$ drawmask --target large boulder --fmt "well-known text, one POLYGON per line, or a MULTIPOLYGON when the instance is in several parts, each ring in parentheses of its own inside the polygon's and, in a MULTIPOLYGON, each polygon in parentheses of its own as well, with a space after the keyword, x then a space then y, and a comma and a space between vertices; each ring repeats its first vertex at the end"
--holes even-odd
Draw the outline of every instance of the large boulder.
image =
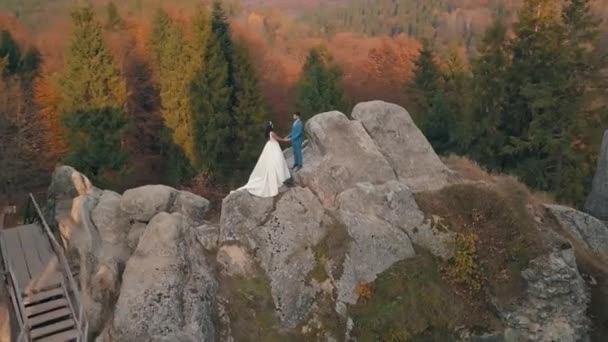
POLYGON ((122 197, 121 205, 121 209, 133 219, 139 221, 148 222, 157 214, 161 212, 169 212, 169 210, 173 204, 177 195, 177 191, 173 188, 163 185, 148 185, 125 191, 122 197))
POLYGON ((340 211, 354 213, 370 217, 376 217, 405 232, 414 244, 426 249, 436 256, 446 259, 452 258, 454 248, 453 243, 455 234, 445 229, 439 229, 428 220, 418 206, 411 191, 407 185, 399 181, 391 181, 384 184, 359 183, 353 188, 343 192, 340 196, 340 211))
POLYGON ((578 271, 573 249, 568 248, 545 255, 531 261, 529 268, 522 273, 524 279, 527 283, 527 289, 525 301, 516 311, 506 316, 508 328, 505 335, 509 337, 509 341, 573 342, 586 340, 589 326, 589 321, 586 315, 587 306, 590 298, 584 281, 578 271))
POLYGON ((335 196, 361 182, 383 183, 396 178, 394 171, 363 127, 360 122, 350 120, 342 113, 335 111, 316 115, 305 124, 310 143, 309 152, 304 154, 304 168, 298 172, 298 177, 301 184, 311 189, 326 207, 334 207, 335 196))
POLYGON ((256 229, 270 213, 274 208, 274 202, 272 198, 263 198, 254 196, 245 191, 235 191, 230 194, 223 200, 222 205, 220 224, 220 236, 219 238, 220 244, 227 242, 238 242, 249 247, 253 247, 255 243, 252 238, 253 237, 252 230, 256 229))
POLYGON ((113 341, 173 341, 177 340, 192 341, 215 341, 216 332, 212 320, 214 313, 217 284, 205 259, 203 247, 197 241, 196 234, 188 224, 188 219, 181 214, 160 213, 153 218, 142 237, 134 254, 127 263, 110 333, 113 341))
POLYGON ((544 205, 554 217, 555 217, 562 227, 574 237, 585 244, 592 251, 603 254, 608 257, 608 227, 601 221, 596 218, 589 215, 568 207, 557 205, 544 205))
MULTIPOLYGON (((104 330, 113 313, 120 289, 123 270, 133 251, 138 245, 140 238, 146 230, 146 222, 159 211, 182 212, 189 226, 200 225, 209 204, 207 200, 193 194, 178 191, 170 187, 160 186, 144 187, 125 192, 126 197, 111 191, 106 191, 95 188, 85 176, 69 166, 61 166, 56 169, 49 191, 49 195, 54 211, 53 215, 66 248, 66 255, 71 266, 78 268, 81 300, 85 310, 91 334, 95 335, 104 330)), ((198 235, 202 238, 205 234, 201 231, 198 235)))
POLYGON ((218 254, 218 262, 223 266, 224 272, 229 275, 250 275, 254 267, 251 262, 257 262, 269 280, 277 314, 282 324, 286 327, 293 328, 308 314, 314 302, 316 291, 306 283, 307 276, 317 265, 312 248, 325 237, 328 218, 322 205, 309 189, 296 187, 289 190, 280 197, 274 206, 273 200, 254 197, 243 191, 234 192, 225 199, 222 211, 221 227, 222 245, 218 254))
POLYGON ((357 104, 353 109, 352 117, 361 122, 382 153, 395 171, 400 180, 407 184, 411 190, 415 192, 437 190, 447 185, 450 171, 441 161, 423 134, 414 123, 409 114, 405 109, 397 105, 380 101, 371 101, 357 104))
POLYGON ((294 327, 308 314, 315 297, 315 290, 305 282, 308 275, 316 266, 316 260, 312 248, 324 238, 326 233, 325 212, 319 201, 310 190, 302 188, 294 188, 282 196, 268 220, 254 231, 254 238, 256 242, 256 256, 262 268, 270 280, 271 290, 278 315, 285 326, 294 327))
POLYGON ((606 130, 603 137, 600 153, 598 159, 596 172, 593 180, 591 192, 588 197, 585 206, 585 211, 586 211, 597 218, 608 222, 608 130, 606 130))
MULTIPOLYGON (((343 272, 337 284, 337 311, 342 314, 346 313, 346 304, 356 304, 358 298, 357 287, 373 282, 377 276, 398 261, 415 256, 415 252, 410 239, 406 233, 386 220, 384 216, 378 216, 374 213, 373 204, 369 206, 364 205, 365 197, 358 197, 357 193, 363 192, 358 190, 347 191, 337 197, 336 201, 338 206, 337 213, 338 219, 347 231, 351 239, 350 245, 343 264, 343 272)), ((358 187, 373 187, 368 184, 358 187)))
POLYGON ((131 226, 128 216, 120 209, 121 196, 115 192, 109 191, 104 191, 99 199, 97 204, 91 213, 91 220, 98 232, 100 240, 105 244, 104 253, 104 259, 115 259, 116 262, 124 263, 130 255, 131 251, 128 245, 128 236, 131 226))

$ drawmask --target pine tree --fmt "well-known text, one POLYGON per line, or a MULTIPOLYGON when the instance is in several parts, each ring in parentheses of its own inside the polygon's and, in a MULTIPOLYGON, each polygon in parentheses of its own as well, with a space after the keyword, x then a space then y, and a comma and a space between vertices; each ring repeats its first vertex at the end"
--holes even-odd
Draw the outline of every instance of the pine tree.
POLYGON ((327 49, 323 47, 312 48, 303 67, 301 79, 297 85, 296 108, 302 115, 305 120, 316 114, 328 111, 336 110, 344 112, 348 112, 349 106, 342 85, 342 71, 339 66, 333 63, 332 57, 327 49))
POLYGON ((112 170, 120 170, 126 161, 126 155, 121 147, 122 139, 127 123, 124 113, 121 109, 107 107, 76 111, 64 116, 64 125, 71 133, 68 137, 68 142, 70 146, 70 154, 67 162, 86 174, 95 176, 97 181, 104 183, 109 181, 105 172, 112 170))
POLYGON ((587 1, 570 1, 563 10, 561 21, 559 17, 560 2, 556 0, 527 0, 519 14, 520 20, 515 27, 516 37, 512 44, 513 62, 509 72, 508 99, 503 121, 508 142, 502 152, 505 156, 505 168, 512 170, 530 185, 537 188, 555 192, 559 198, 580 202, 584 194, 584 184, 590 176, 584 154, 577 150, 575 143, 588 125, 586 112, 591 104, 587 95, 592 72, 590 58, 593 53, 585 50, 594 45, 594 28, 598 27, 591 18, 587 1))
POLYGON ((216 1, 213 5, 211 24, 211 33, 204 51, 203 68, 193 83, 191 100, 194 111, 195 137, 199 167, 211 173, 216 179, 227 180, 234 180, 243 170, 250 169, 255 161, 256 153, 252 151, 259 152, 259 128, 258 123, 266 116, 257 84, 257 79, 245 47, 233 42, 230 35, 230 28, 220 3, 216 1))
POLYGON ((510 64, 510 54, 507 35, 507 28, 501 19, 496 19, 492 25, 486 32, 479 49, 479 56, 473 66, 473 74, 472 105, 471 114, 466 123, 470 128, 470 155, 491 169, 500 169, 502 165, 500 154, 506 143, 503 122, 506 97, 506 74, 510 64))
POLYGON ((416 115, 420 118, 430 111, 431 104, 437 93, 441 91, 440 80, 440 71, 434 60, 433 51, 428 43, 424 43, 418 58, 415 63, 414 77, 408 88, 412 95, 416 106, 416 112, 421 113, 416 115))
POLYGON ((445 123, 449 124, 447 134, 447 142, 440 144, 443 146, 438 150, 443 153, 450 152, 456 152, 461 153, 466 152, 470 141, 471 132, 469 125, 467 125, 471 103, 471 76, 465 53, 466 52, 464 48, 453 47, 449 49, 447 57, 442 70, 443 86, 443 91, 445 100, 446 108, 449 112, 445 114, 445 123))
POLYGON ((429 111, 425 116, 421 127, 424 134, 435 150, 438 153, 442 154, 451 151, 454 147, 454 128, 455 124, 454 119, 454 114, 447 104, 443 93, 437 92, 431 101, 429 111))
POLYGON ((66 58, 66 66, 59 82, 61 103, 58 108, 69 137, 70 162, 81 167, 81 171, 95 178, 102 178, 107 171, 120 169, 124 160, 124 155, 120 142, 126 120, 124 111, 127 94, 125 81, 114 63, 110 52, 104 43, 100 24, 95 20, 92 8, 84 7, 75 10, 72 14, 74 30, 66 58), (107 141, 103 140, 106 135, 107 141))
POLYGON ((18 72, 20 67, 21 59, 21 52, 19 47, 17 43, 14 39, 9 31, 5 30, 0 30, 0 58, 6 58, 6 65, 4 69, 4 74, 12 75, 18 72))
POLYGON ((159 9, 154 19, 151 46, 155 68, 158 75, 163 118, 168 131, 164 136, 166 147, 164 153, 168 160, 169 173, 168 177, 170 182, 175 183, 181 182, 193 175, 192 167, 196 162, 194 134, 194 117, 191 102, 191 85, 195 77, 202 69, 205 51, 210 29, 209 16, 203 7, 198 7, 192 22, 192 34, 188 35, 192 39, 187 39, 179 25, 173 21, 164 11, 159 9))
POLYGON ((455 150, 459 143, 458 138, 465 133, 459 133, 459 129, 465 129, 456 126, 456 116, 460 114, 458 106, 463 99, 458 98, 462 89, 456 89, 464 86, 465 71, 463 66, 459 67, 459 61, 454 57, 445 74, 442 74, 434 59, 434 54, 429 44, 425 43, 415 64, 414 77, 409 86, 419 113, 417 117, 423 132, 431 144, 438 153, 447 153, 455 150))
POLYGON ((194 80, 192 98, 194 111, 195 137, 199 167, 211 172, 217 176, 225 174, 234 165, 229 165, 234 159, 231 148, 235 138, 234 133, 234 123, 231 113, 233 98, 233 84, 231 75, 233 52, 225 15, 218 2, 214 2, 212 17, 211 34, 205 51, 204 62, 205 66, 199 76, 194 80))
POLYGON ((238 153, 238 162, 237 169, 246 174, 252 165, 254 164, 260 153, 262 144, 267 138, 260 133, 263 131, 263 122, 268 119, 264 102, 259 90, 257 75, 251 62, 248 50, 244 43, 235 43, 234 85, 235 101, 232 109, 236 122, 237 147, 235 146, 238 153))
POLYGON ((74 30, 67 54, 65 70, 61 78, 60 83, 62 101, 60 110, 65 113, 80 110, 104 108, 114 108, 123 109, 126 101, 127 90, 125 81, 114 62, 111 54, 104 42, 100 25, 95 19, 92 8, 84 7, 73 11, 72 16, 74 30))

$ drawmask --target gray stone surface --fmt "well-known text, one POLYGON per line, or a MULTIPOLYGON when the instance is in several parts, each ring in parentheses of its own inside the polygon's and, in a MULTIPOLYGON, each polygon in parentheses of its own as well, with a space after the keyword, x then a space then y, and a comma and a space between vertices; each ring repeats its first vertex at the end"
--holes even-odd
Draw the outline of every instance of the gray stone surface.
POLYGON ((321 201, 325 207, 333 207, 335 198, 338 194, 360 182, 382 183, 396 179, 396 175, 387 161, 363 127, 360 122, 349 120, 344 114, 335 111, 316 115, 306 123, 306 132, 309 138, 310 146, 304 156, 304 168, 297 173, 296 177, 299 183, 311 189, 321 201))
POLYGON ((598 159, 597 166, 593 180, 591 192, 588 197, 585 206, 585 211, 598 218, 604 221, 608 221, 608 129, 604 133, 600 152, 598 159))
POLYGON ((202 225, 195 228, 194 229, 195 234, 198 241, 208 252, 216 251, 218 247, 220 229, 218 225, 210 223, 206 223, 202 225))
POLYGON ((337 214, 340 221, 346 228, 352 240, 343 267, 343 273, 337 284, 337 298, 336 309, 341 314, 346 314, 346 304, 355 304, 359 298, 356 292, 357 286, 373 282, 377 276, 398 261, 415 256, 415 252, 410 239, 404 231, 394 226, 382 218, 377 216, 361 205, 359 198, 348 191, 337 197, 337 214), (356 203, 352 203, 353 199, 356 203))
POLYGON ((590 300, 588 291, 584 282, 577 269, 574 253, 573 249, 563 249, 540 257, 531 261, 530 267, 521 274, 527 283, 527 290, 525 302, 516 311, 509 315, 507 320, 508 328, 505 335, 512 336, 511 340, 524 341, 557 342, 573 342, 585 340, 589 327, 589 321, 586 315, 587 306, 590 300))
POLYGON ((237 244, 223 244, 219 249, 216 258, 217 262, 220 266, 221 273, 230 276, 253 276, 255 268, 255 259, 245 248, 237 244))
POLYGON ((121 209, 133 219, 139 221, 148 222, 157 214, 161 212, 169 212, 174 203, 177 194, 176 190, 170 187, 162 185, 147 185, 125 191, 122 197, 121 204, 121 209))
POLYGON ((181 213, 191 221, 193 225, 199 225, 203 224, 205 216, 210 207, 210 203, 207 199, 189 192, 183 191, 179 191, 176 196, 175 201, 169 212, 173 213, 174 212, 181 213))
POLYGON ((136 251, 127 263, 110 333, 114 341, 151 341, 172 340, 176 336, 180 336, 179 340, 206 341, 215 341, 216 332, 212 321, 217 285, 210 268, 205 261, 203 250, 184 216, 178 213, 160 213, 153 218, 142 237, 136 251))
POLYGON ((405 109, 397 105, 380 101, 371 101, 357 104, 354 108, 352 114, 353 119, 360 121, 395 171, 401 181, 408 185, 411 190, 415 192, 437 190, 447 185, 450 171, 441 161, 423 134, 414 123, 409 114, 405 109))
POLYGON ((51 194, 53 198, 58 200, 71 199, 73 198, 91 191, 93 187, 90 181, 87 177, 68 165, 61 165, 56 167, 53 173, 51 183, 48 190, 49 194, 51 194))
POLYGON ((245 191, 236 191, 231 193, 223 200, 220 223, 220 236, 219 241, 220 245, 226 242, 239 242, 250 248, 255 245, 252 232, 257 226, 263 222, 274 208, 273 198, 262 198, 254 196, 245 191))
POLYGON ((441 229, 425 218, 424 214, 419 208, 412 193, 407 185, 399 181, 391 181, 384 184, 374 185, 370 183, 359 183, 355 187, 344 192, 340 196, 339 210, 371 217, 375 217, 405 232, 413 243, 428 250, 433 254, 444 259, 450 259, 453 254, 454 233, 445 229, 441 229))
POLYGON ((293 328, 307 315, 314 301, 316 291, 305 283, 307 276, 316 267, 316 262, 312 247, 319 243, 326 233, 326 228, 324 224, 325 212, 319 201, 309 189, 295 188, 284 194, 278 202, 274 211, 266 222, 254 231, 256 244, 256 256, 262 268, 270 280, 271 289, 278 315, 285 326, 293 328))
POLYGON ((544 205, 549 211, 558 221, 562 227, 576 238, 585 244, 594 252, 603 254, 608 257, 608 228, 605 223, 592 216, 568 207, 557 205, 544 205))
POLYGON ((147 224, 142 222, 135 222, 131 227, 127 239, 127 243, 130 249, 133 251, 137 248, 139 241, 145 230, 147 226, 147 224))

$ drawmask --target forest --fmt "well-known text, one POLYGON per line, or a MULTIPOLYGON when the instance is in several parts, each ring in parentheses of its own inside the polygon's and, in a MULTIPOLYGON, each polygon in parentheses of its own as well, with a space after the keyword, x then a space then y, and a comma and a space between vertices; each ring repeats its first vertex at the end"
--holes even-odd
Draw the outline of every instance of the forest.
POLYGON ((608 2, 600 0, 335 0, 328 1, 268 0, 193 1, 129 0, 115 3, 107 0, 80 1, 4 0, 0 6, 0 197, 13 197, 28 191, 40 191, 57 163, 68 163, 91 177, 96 184, 119 191, 147 183, 163 183, 187 188, 210 198, 220 198, 230 189, 245 182, 264 144, 264 124, 272 119, 279 132, 287 132, 293 110, 301 111, 305 119, 319 112, 336 109, 347 113, 355 103, 376 98, 405 106, 438 153, 464 155, 492 171, 510 173, 537 190, 548 192, 561 202, 578 205, 585 199, 594 171, 602 132, 608 127, 608 2))

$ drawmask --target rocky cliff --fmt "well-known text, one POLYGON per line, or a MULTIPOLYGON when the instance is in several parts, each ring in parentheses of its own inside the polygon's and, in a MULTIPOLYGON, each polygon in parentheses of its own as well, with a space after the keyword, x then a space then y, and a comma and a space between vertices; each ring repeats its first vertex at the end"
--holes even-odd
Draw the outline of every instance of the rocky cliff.
POLYGON ((99 341, 373 341, 377 340, 578 341, 597 335, 592 328, 603 323, 602 310, 589 303, 605 301, 602 261, 608 259, 608 229, 603 222, 570 208, 542 203, 522 185, 508 177, 489 175, 478 169, 475 174, 455 163, 450 169, 436 154, 403 107, 378 101, 357 104, 350 117, 338 112, 321 113, 305 123, 309 142, 304 151, 305 167, 295 175, 295 186, 283 189, 277 199, 256 198, 245 192, 234 192, 223 200, 219 225, 204 221, 210 202, 198 196, 161 185, 145 186, 120 194, 95 188, 83 174, 67 166, 57 168, 49 191, 55 204, 55 218, 72 263, 80 269, 81 292, 94 337, 99 341))

